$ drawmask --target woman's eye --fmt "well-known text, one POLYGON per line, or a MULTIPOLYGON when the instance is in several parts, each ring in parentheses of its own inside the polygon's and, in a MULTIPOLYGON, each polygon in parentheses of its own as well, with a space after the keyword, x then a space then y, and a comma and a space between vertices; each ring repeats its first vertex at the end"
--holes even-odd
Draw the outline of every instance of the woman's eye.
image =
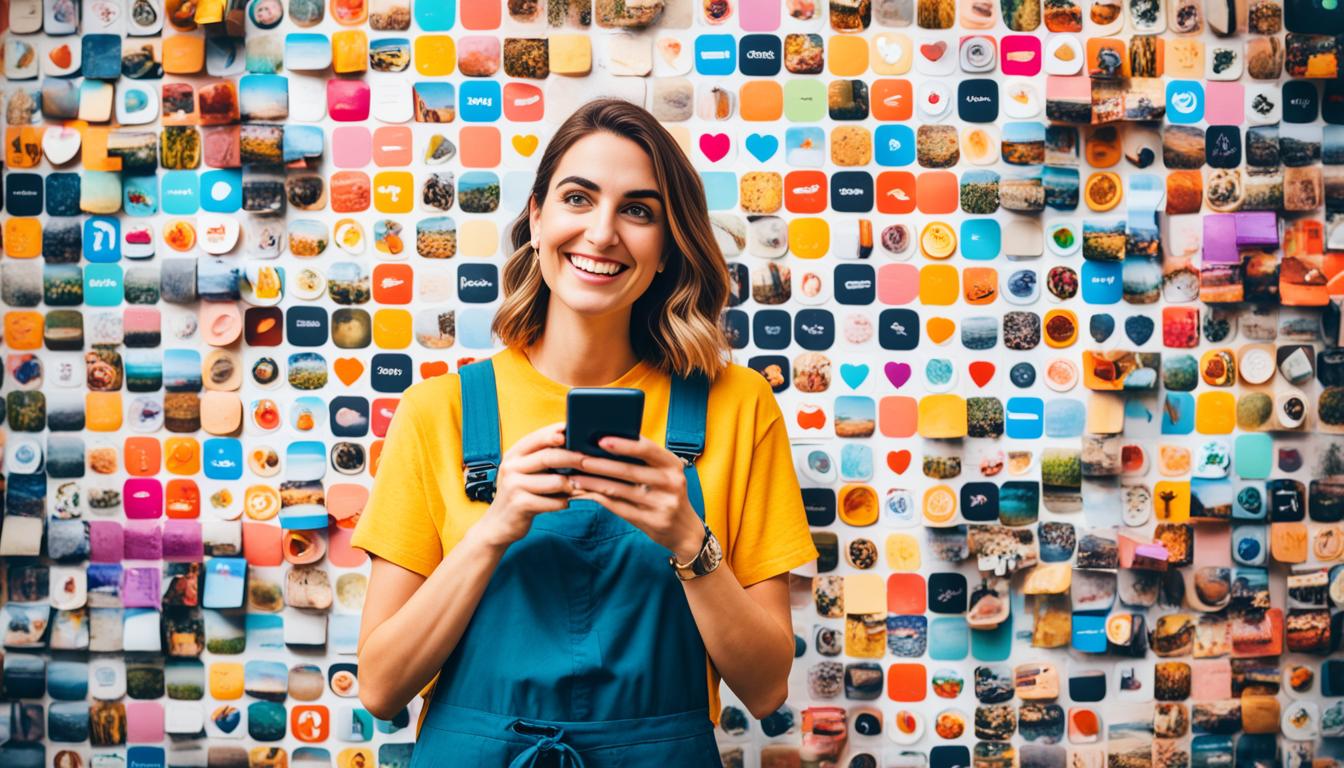
POLYGON ((631 206, 628 210, 633 212, 639 217, 647 219, 651 219, 653 214, 651 210, 644 206, 639 205, 635 206, 631 206))
POLYGON ((570 203, 574 203, 572 202, 578 199, 579 203, 586 202, 586 198, 582 195, 578 193, 570 193, 564 196, 565 202, 570 203))

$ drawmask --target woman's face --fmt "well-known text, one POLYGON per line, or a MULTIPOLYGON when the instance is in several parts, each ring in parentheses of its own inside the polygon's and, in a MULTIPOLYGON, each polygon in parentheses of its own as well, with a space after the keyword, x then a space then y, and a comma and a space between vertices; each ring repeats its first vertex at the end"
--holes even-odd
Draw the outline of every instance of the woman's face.
POLYGON ((535 201, 530 201, 530 224, 533 244, 537 249, 543 278, 555 298, 580 315, 600 315, 628 309, 648 287, 659 268, 664 245, 666 212, 650 158, 636 142, 601 130, 574 143, 562 157, 553 176, 543 205, 538 209, 535 201))

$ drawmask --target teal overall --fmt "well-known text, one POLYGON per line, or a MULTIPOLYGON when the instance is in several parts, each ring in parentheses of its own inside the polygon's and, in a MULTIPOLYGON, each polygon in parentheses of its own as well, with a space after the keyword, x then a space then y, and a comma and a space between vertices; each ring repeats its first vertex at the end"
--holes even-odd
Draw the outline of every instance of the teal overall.
MULTIPOLYGON (((706 651, 679 580, 667 561, 670 552, 625 520, 590 500, 574 500, 565 510, 537 515, 528 534, 505 551, 462 637, 440 672, 413 754, 411 767, 468 766, 475 768, 632 768, 637 767, 722 768, 708 709, 706 651)), ((469 498, 490 501, 501 453, 497 398, 493 366, 488 358, 461 368, 463 451, 469 498)), ((700 518, 704 518, 703 496, 693 460, 703 452, 708 381, 701 375, 686 379, 672 376, 666 446, 684 460, 689 499, 700 518)))

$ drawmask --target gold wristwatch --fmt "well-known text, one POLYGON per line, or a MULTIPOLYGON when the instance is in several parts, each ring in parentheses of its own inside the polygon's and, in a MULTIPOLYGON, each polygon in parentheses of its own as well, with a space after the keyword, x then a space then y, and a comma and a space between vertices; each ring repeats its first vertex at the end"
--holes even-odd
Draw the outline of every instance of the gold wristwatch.
POLYGON ((705 536, 699 553, 686 564, 678 563, 674 555, 669 557, 669 562, 680 580, 688 581, 712 572, 720 565, 723 555, 719 542, 706 523, 705 528, 705 536))

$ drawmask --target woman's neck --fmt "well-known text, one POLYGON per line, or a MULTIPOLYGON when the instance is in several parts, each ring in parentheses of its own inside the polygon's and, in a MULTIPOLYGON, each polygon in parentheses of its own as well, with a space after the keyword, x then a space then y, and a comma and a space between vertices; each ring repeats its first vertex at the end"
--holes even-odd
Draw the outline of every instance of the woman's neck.
POLYGON ((600 386, 619 378, 639 362, 629 339, 630 310, 605 316, 581 316, 552 301, 547 314, 545 329, 540 339, 532 345, 523 349, 534 369, 547 378, 572 387, 587 386, 600 386))

